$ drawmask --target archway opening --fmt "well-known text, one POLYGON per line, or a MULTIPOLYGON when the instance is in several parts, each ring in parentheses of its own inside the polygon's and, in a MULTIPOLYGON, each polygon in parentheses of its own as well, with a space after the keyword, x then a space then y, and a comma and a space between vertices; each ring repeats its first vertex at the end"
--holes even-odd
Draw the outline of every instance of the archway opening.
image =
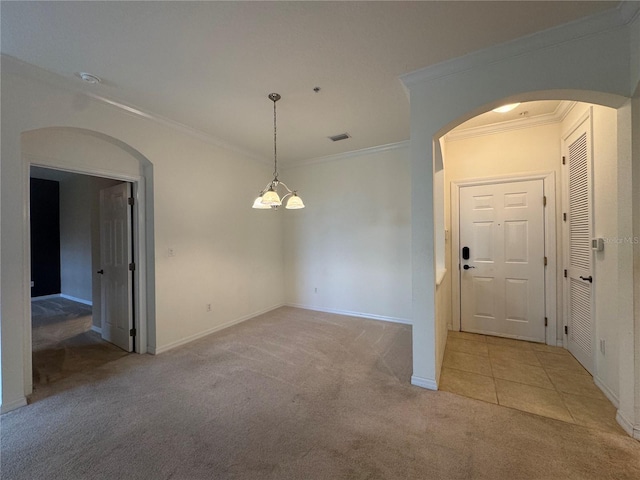
MULTIPOLYGON (((112 137, 91 130, 63 127, 51 127, 23 132, 21 136, 21 149, 26 181, 29 182, 31 167, 37 167, 75 178, 109 179, 113 183, 130 185, 129 206, 124 207, 130 217, 130 234, 125 235, 131 241, 130 260, 127 265, 130 272, 129 301, 122 301, 130 306, 130 328, 128 334, 132 335, 130 349, 138 353, 146 353, 149 345, 155 345, 153 253, 153 164, 141 154, 126 144, 112 137)), ((24 321, 24 332, 23 339, 25 394, 33 392, 32 334, 31 304, 24 311, 28 313, 24 321)), ((30 284, 31 268, 28 260, 24 273, 26 285, 30 284)), ((25 217, 26 238, 30 237, 30 223, 25 217)), ((31 258, 30 247, 24 254, 27 260, 31 258)), ((29 192, 28 184, 24 191, 29 192)), ((90 194, 84 190, 84 196, 90 194)), ((95 271, 93 277, 99 277, 95 271)))
MULTIPOLYGON (((516 374, 503 365, 492 369, 492 360, 499 363, 505 353, 524 362, 521 369, 529 372, 527 388, 560 388, 555 393, 568 419, 581 417, 569 408, 579 409, 579 401, 573 398, 578 380, 570 376, 546 375, 551 383, 541 381, 536 386, 532 374, 544 372, 546 365, 556 372, 559 364, 575 366, 578 373, 580 367, 559 356, 567 354, 557 348, 566 348, 570 334, 565 334, 565 326, 571 326, 570 309, 571 294, 563 274, 571 257, 566 244, 570 233, 562 216, 567 213, 568 174, 562 165, 563 145, 571 132, 587 118, 593 134, 593 221, 588 240, 600 238, 605 242, 604 250, 589 252, 593 257, 594 278, 600 279, 593 283, 593 329, 590 340, 593 344, 593 386, 582 381, 582 386, 595 402, 607 399, 617 408, 619 401, 619 371, 624 360, 618 357, 617 339, 620 328, 609 312, 617 306, 610 300, 616 296, 617 284, 633 274, 622 266, 620 257, 625 255, 620 228, 625 212, 619 208, 622 193, 618 186, 630 161, 620 144, 630 140, 617 132, 630 121, 625 112, 626 100, 621 97, 580 92, 544 92, 502 99, 491 103, 450 124, 454 126, 433 142, 442 147, 434 150, 434 165, 442 164, 444 180, 444 195, 438 195, 438 186, 434 185, 436 212, 442 208, 443 225, 434 227, 438 249, 438 227, 449 241, 444 243, 443 255, 450 275, 436 289, 436 320, 450 322, 439 329, 463 333, 445 345, 440 388, 447 390, 455 383, 448 376, 453 364, 477 370, 483 360, 466 358, 472 351, 486 355, 488 371, 499 371, 504 378, 494 379, 494 396, 482 394, 499 402, 500 392, 495 390, 502 387, 502 398, 509 397, 508 389, 516 374), (467 187, 526 180, 545 175, 549 184, 542 186, 544 193, 553 192, 544 208, 554 207, 555 211, 544 225, 545 281, 552 284, 541 297, 546 306, 540 320, 544 333, 544 345, 530 344, 528 354, 516 354, 509 343, 519 337, 511 332, 493 337, 496 332, 477 332, 464 326, 463 314, 465 265, 470 269, 477 266, 463 258, 460 219, 460 191, 467 187), (521 105, 504 121, 497 121, 492 108, 521 100, 521 105), (466 343, 473 333, 490 333, 485 346, 466 343), (556 230, 555 238, 549 238, 549 230, 556 230), (465 345, 470 351, 460 351, 465 345), (589 104, 575 99, 589 100, 589 104)), ((616 413, 612 410, 603 428, 610 428, 616 413)), ((490 305, 473 299, 471 310, 490 305)), ((486 281, 490 275, 477 275, 486 281)))

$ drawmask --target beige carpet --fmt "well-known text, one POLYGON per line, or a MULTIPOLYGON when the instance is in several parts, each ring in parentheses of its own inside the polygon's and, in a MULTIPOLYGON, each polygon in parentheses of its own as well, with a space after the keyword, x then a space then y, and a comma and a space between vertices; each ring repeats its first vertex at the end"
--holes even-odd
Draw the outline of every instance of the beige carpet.
POLYGON ((287 308, 283 308, 157 357, 130 355, 86 373, 74 375, 56 383, 59 392, 1 417, 1 478, 6 479, 475 479, 640 479, 640 444, 631 438, 539 416, 443 392, 432 392, 409 385, 411 332, 407 326, 287 308))

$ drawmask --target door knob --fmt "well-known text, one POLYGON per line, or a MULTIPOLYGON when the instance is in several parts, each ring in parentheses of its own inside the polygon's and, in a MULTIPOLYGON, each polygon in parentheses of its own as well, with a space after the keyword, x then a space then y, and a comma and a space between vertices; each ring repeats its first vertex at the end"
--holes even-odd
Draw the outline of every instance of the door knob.
POLYGON ((579 278, 585 281, 589 281, 587 282, 592 283, 593 279, 592 276, 585 277, 581 276, 579 278))
POLYGON ((476 268, 475 266, 465 265, 463 267, 464 270, 473 269, 471 268, 476 268))
POLYGON ((104 275, 104 270, 102 269, 98 271, 97 272, 97 273, 102 275, 103 273, 104 275))

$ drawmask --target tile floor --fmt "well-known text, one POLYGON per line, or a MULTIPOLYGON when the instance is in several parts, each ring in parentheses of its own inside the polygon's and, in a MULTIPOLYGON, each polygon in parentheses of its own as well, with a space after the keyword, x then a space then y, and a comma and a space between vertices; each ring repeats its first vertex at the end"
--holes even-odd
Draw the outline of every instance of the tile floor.
POLYGON ((572 423, 626 435, 615 419, 616 409, 594 383, 592 377, 567 350, 557 347, 510 339, 459 332, 448 331, 444 362, 440 382, 441 390, 572 423))

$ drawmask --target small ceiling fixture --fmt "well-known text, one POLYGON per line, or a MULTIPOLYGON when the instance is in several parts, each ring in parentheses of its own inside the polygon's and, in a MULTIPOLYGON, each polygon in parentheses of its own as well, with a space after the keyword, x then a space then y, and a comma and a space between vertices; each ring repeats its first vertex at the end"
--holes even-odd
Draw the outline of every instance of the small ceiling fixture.
POLYGON ((102 82, 101 78, 97 76, 90 73, 84 72, 80 72, 76 74, 80 79, 87 83, 92 84, 92 85, 99 84, 102 82))
POLYGON ((276 209, 289 197, 285 207, 287 209, 300 209, 305 207, 302 199, 298 196, 296 191, 290 190, 284 183, 279 181, 277 167, 277 126, 276 103, 282 97, 276 93, 271 93, 267 97, 273 101, 274 115, 274 177, 259 194, 259 195, 254 201, 252 208, 261 209, 276 209), (279 197, 277 190, 281 185, 286 191, 282 198, 279 197))
POLYGON ((335 142, 347 139, 352 137, 347 133, 345 133, 347 132, 343 133, 335 135, 328 137, 328 138, 334 142, 335 142))
POLYGON ((500 113, 506 113, 516 108, 521 104, 519 103, 512 103, 514 104, 509 104, 501 106, 492 110, 493 112, 500 113))

